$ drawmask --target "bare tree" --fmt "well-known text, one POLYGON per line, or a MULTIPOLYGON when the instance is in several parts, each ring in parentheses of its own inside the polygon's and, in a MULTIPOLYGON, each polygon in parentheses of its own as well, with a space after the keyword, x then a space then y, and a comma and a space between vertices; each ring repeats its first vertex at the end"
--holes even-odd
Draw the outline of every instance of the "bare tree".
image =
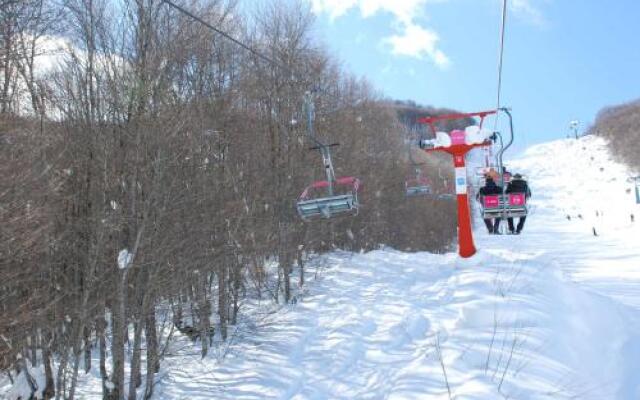
POLYGON ((0 370, 29 374, 30 367, 44 364, 46 376, 45 398, 74 398, 81 373, 99 368, 104 399, 150 398, 166 347, 174 334, 192 337, 204 358, 216 343, 228 340, 241 315, 244 296, 265 296, 284 304, 296 298, 296 284, 291 278, 296 263, 300 274, 297 285, 304 285, 304 255, 340 248, 359 252, 387 244, 403 249, 440 251, 448 245, 455 232, 451 202, 406 202, 402 185, 409 166, 403 141, 408 127, 398 119, 398 111, 365 81, 353 78, 311 38, 312 14, 304 3, 276 1, 264 4, 251 19, 234 11, 235 1, 188 2, 191 11, 277 61, 275 66, 241 49, 173 9, 153 0, 65 0, 62 4, 35 0, 24 3, 3 0, 3 11, 29 4, 29 26, 21 37, 14 18, 2 16, 2 48, 29 50, 31 61, 4 58, 0 68, 3 77, 0 149, 0 215, 4 224, 0 236, 0 370), (294 205, 300 190, 324 174, 317 153, 310 152, 302 110, 306 92, 315 89, 316 132, 323 140, 341 143, 334 155, 337 174, 358 176, 363 180, 362 209, 357 217, 305 224, 297 217, 294 205), (50 19, 65 12, 68 24, 61 27, 69 44, 60 66, 42 80, 37 69, 37 37, 48 33, 50 19), (13 106, 26 98, 31 106, 25 111, 13 106), (173 323, 169 334, 162 328, 165 317, 173 323), (265 266, 272 261, 279 265, 275 273, 265 266), (24 79, 27 92, 15 91, 24 79), (100 360, 92 362, 93 348, 100 360))

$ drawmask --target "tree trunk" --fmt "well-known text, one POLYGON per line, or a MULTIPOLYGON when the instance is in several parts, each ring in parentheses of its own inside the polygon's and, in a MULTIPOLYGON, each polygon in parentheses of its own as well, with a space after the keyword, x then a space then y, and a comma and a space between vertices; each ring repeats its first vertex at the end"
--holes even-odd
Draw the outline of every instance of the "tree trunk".
POLYGON ((66 349, 63 351, 58 369, 56 380, 56 400, 59 400, 61 396, 65 390, 65 384, 64 379, 65 371, 67 366, 68 358, 68 353, 66 349))
POLYGON ((152 367, 148 370, 158 373, 160 369, 160 361, 158 357, 158 340, 156 328, 156 324, 155 305, 152 304, 145 314, 145 335, 147 346, 147 368, 152 367))
POLYGON ((85 327, 84 332, 84 365, 85 373, 89 373, 91 369, 92 348, 91 335, 91 331, 89 327, 85 327))
POLYGON ((218 311, 220 322, 220 330, 223 341, 227 339, 227 325, 228 315, 226 301, 227 298, 226 281, 227 260, 224 260, 221 264, 218 273, 218 311))
POLYGON ((37 341, 38 335, 37 329, 34 325, 33 332, 30 338, 31 358, 31 363, 33 367, 36 367, 38 363, 37 357, 38 339, 37 341))
MULTIPOLYGON (((74 361, 72 379, 69 393, 68 400, 73 400, 75 396, 75 392, 77 384, 77 380, 79 368, 80 360, 80 349, 79 349, 75 346, 73 347, 75 348, 74 355, 74 361)), ((79 341, 78 344, 76 345, 79 345, 79 341)))
POLYGON ((240 291, 242 283, 241 265, 237 258, 234 258, 233 275, 233 305, 232 324, 235 325, 237 324, 237 317, 239 310, 239 303, 240 291))
POLYGON ((198 294, 197 292, 198 300, 199 326, 201 345, 201 355, 203 359, 208 354, 209 343, 210 320, 211 310, 211 305, 209 301, 207 290, 208 284, 206 276, 201 282, 198 282, 198 294))
MULTIPOLYGON (((102 384, 102 389, 103 399, 110 399, 112 395, 112 391, 108 388, 107 383, 109 381, 109 377, 106 368, 106 341, 105 334, 106 322, 103 315, 100 315, 96 324, 96 333, 99 344, 99 350, 100 358, 99 365, 100 373, 102 384)), ((105 309, 101 309, 103 314, 104 310, 105 309)))
POLYGON ((284 296, 285 304, 289 303, 291 297, 290 278, 290 253, 288 247, 289 243, 288 238, 288 224, 281 222, 279 225, 279 239, 278 248, 279 268, 284 284, 284 296))
POLYGON ((55 384, 53 376, 53 372, 51 366, 51 355, 49 347, 48 335, 43 336, 42 354, 43 362, 45 370, 45 387, 43 391, 43 399, 46 400, 52 399, 55 395, 55 384))
POLYGON ((125 311, 125 290, 127 270, 122 273, 122 277, 116 285, 117 288, 112 309, 112 350, 113 368, 112 372, 113 398, 116 400, 124 400, 124 373, 125 351, 126 320, 125 311))
POLYGON ((158 342, 156 328, 155 306, 153 304, 145 314, 145 335, 147 346, 146 373, 146 381, 144 399, 146 400, 150 399, 153 393, 154 381, 154 376, 159 371, 158 342))
POLYGON ((304 284, 304 265, 303 254, 303 250, 299 249, 297 253, 297 262, 299 269, 299 285, 301 288, 304 284))
POLYGON ((135 400, 137 395, 136 390, 141 384, 141 342, 143 322, 139 319, 134 324, 134 335, 133 352, 131 362, 130 378, 129 387, 128 400, 135 400))

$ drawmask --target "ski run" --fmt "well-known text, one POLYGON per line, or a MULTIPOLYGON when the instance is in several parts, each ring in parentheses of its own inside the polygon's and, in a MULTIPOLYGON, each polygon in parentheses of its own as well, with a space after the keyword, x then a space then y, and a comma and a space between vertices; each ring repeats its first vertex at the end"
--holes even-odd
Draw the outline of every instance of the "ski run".
MULTIPOLYGON (((475 233, 479 254, 465 261, 453 253, 441 255, 382 249, 364 254, 337 252, 315 258, 307 270, 308 283, 298 291, 295 304, 277 308, 268 300, 243 305, 245 318, 235 329, 229 345, 202 360, 189 338, 178 336, 163 362, 154 398, 163 399, 640 399, 640 255, 638 243, 640 221, 631 221, 640 215, 628 177, 634 172, 612 161, 603 138, 587 137, 577 140, 562 140, 532 147, 522 156, 509 162, 509 170, 526 174, 533 190, 532 210, 522 235, 489 236, 478 218, 475 233)), ((99 376, 93 372, 81 377, 79 398, 100 398, 101 388, 99 376)), ((14 386, 0 380, 0 398, 17 399, 21 392, 20 377, 14 386)))

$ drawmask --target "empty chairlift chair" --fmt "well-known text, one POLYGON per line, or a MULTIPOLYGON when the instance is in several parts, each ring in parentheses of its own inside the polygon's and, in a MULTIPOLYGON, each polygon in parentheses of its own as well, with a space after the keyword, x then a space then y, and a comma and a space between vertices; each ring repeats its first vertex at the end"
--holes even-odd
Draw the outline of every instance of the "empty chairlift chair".
POLYGON ((421 167, 425 163, 419 163, 414 160, 411 145, 410 147, 410 141, 407 149, 409 161, 413 169, 412 173, 405 181, 405 197, 418 197, 431 196, 433 192, 431 182, 427 177, 423 177, 421 167))
POLYGON ((358 196, 358 192, 360 185, 359 179, 352 177, 343 177, 335 180, 333 184, 328 181, 321 181, 315 182, 304 190, 297 200, 297 210, 302 219, 307 220, 317 218, 330 218, 338 215, 353 214, 357 214, 359 207, 358 196), (332 189, 326 196, 314 197, 315 192, 331 188, 335 188, 340 187, 346 190, 340 194, 331 193, 332 189))
POLYGON ((421 176, 421 172, 419 168, 416 168, 415 173, 415 177, 410 178, 405 181, 405 194, 407 197, 426 196, 432 194, 432 187, 430 182, 428 178, 421 176))
POLYGON ((306 221, 319 218, 330 218, 340 215, 357 215, 359 208, 358 193, 360 186, 360 179, 353 177, 342 177, 336 179, 331 159, 330 148, 338 145, 337 143, 326 145, 319 141, 315 136, 313 128, 314 114, 313 94, 308 91, 305 97, 305 106, 307 117, 308 136, 316 145, 309 150, 319 150, 321 155, 326 176, 326 180, 314 182, 303 191, 296 202, 296 209, 301 218, 306 221))
POLYGON ((420 176, 421 175, 418 169, 414 178, 410 178, 405 181, 405 197, 422 197, 434 200, 450 200, 455 198, 455 194, 450 193, 446 179, 441 174, 440 176, 444 183, 445 189, 437 188, 435 190, 429 178, 420 176))
POLYGON ((315 182, 305 189, 298 198, 296 206, 298 213, 302 219, 307 220, 321 218, 331 218, 340 215, 356 215, 359 209, 358 192, 360 188, 360 179, 353 177, 347 177, 335 178, 333 167, 329 150, 330 146, 322 145, 312 148, 320 151, 323 159, 327 180, 315 182), (324 195, 317 195, 318 192, 324 195))
POLYGON ((405 193, 407 197, 424 196, 432 194, 432 190, 428 180, 423 178, 421 179, 410 179, 405 182, 405 193))

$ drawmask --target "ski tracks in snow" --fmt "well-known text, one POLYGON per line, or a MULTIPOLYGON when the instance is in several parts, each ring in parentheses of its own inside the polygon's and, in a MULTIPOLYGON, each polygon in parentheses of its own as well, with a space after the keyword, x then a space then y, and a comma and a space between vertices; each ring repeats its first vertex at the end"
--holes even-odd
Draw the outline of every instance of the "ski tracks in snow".
MULTIPOLYGON (((258 399, 448 399, 447 383, 455 399, 571 399, 633 399, 635 365, 627 352, 638 352, 627 325, 636 317, 626 306, 585 290, 565 277, 557 255, 526 243, 524 237, 490 237, 480 235, 479 244, 483 249, 473 260, 459 260, 454 255, 408 254, 390 250, 381 250, 355 256, 339 253, 328 255, 323 262, 334 264, 317 280, 309 282, 308 293, 296 303, 272 315, 267 328, 256 331, 248 340, 241 341, 222 364, 214 364, 210 359, 169 372, 160 387, 161 398, 202 398, 258 399)), ((532 237, 536 237, 537 223, 530 226, 532 237)))
MULTIPOLYGON (((594 237, 586 221, 589 200, 602 214, 624 216, 621 198, 610 203, 615 210, 605 210, 605 201, 597 198, 599 186, 592 183, 589 177, 571 180, 577 174, 601 174, 601 167, 583 162, 584 151, 590 161, 607 160, 600 142, 587 140, 581 145, 570 144, 579 151, 567 152, 567 143, 548 144, 531 152, 511 166, 528 174, 533 184, 535 213, 529 218, 523 236, 491 236, 476 231, 479 254, 471 260, 460 260, 456 255, 410 254, 386 249, 363 254, 333 253, 322 257, 322 264, 332 265, 308 283, 305 294, 297 302, 269 316, 265 326, 245 335, 221 364, 209 358, 168 368, 167 375, 158 386, 158 397, 165 399, 418 399, 640 399, 640 385, 636 375, 640 367, 640 255, 633 244, 639 229, 615 220, 612 226, 597 225, 601 236, 594 237), (571 222, 566 219, 566 209, 575 215, 571 222)), ((612 192, 621 180, 610 179, 612 192)))
POLYGON ((532 289, 541 273, 520 254, 509 252, 483 252, 474 260, 460 261, 454 255, 408 254, 390 250, 381 250, 354 256, 338 253, 326 256, 333 265, 320 279, 310 284, 308 294, 293 305, 274 315, 269 329, 257 331, 252 339, 239 343, 230 358, 212 368, 211 359, 182 370, 171 371, 161 384, 162 398, 209 398, 215 390, 216 398, 243 399, 400 399, 449 398, 447 386, 456 398, 483 399, 513 396, 518 399, 535 398, 560 398, 557 380, 571 372, 551 359, 536 353, 548 342, 549 330, 542 329, 535 313, 544 315, 537 302, 538 291, 532 289), (529 365, 544 363, 539 372, 529 372, 529 365), (558 373, 548 373, 550 365, 558 368, 558 373), (193 376, 201 377, 194 385, 193 376))

